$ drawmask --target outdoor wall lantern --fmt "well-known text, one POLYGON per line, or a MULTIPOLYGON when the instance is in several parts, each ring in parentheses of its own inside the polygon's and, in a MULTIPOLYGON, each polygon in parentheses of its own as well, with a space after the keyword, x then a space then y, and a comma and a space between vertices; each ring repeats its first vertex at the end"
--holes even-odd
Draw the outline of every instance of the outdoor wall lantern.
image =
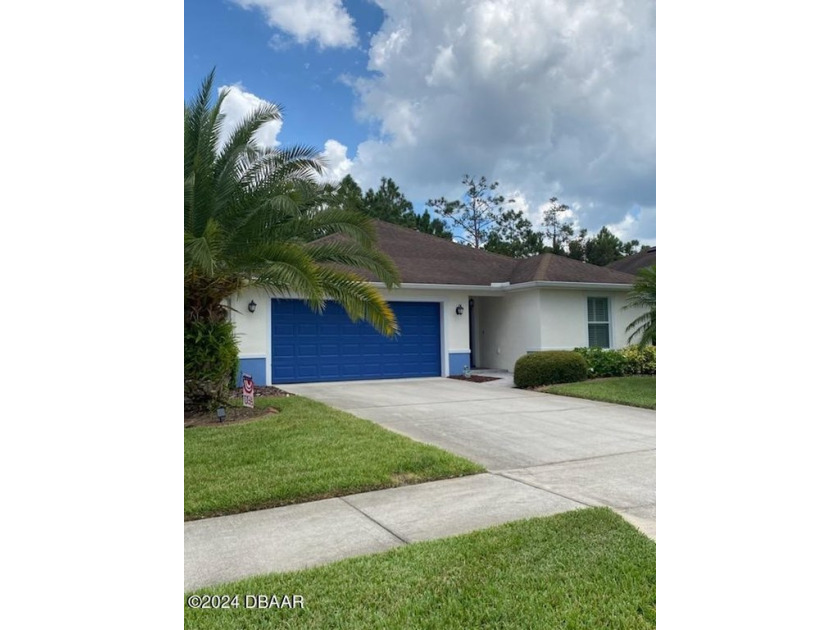
POLYGON ((217 416, 219 420, 219 422, 223 422, 225 420, 226 416, 226 412, 224 407, 219 407, 217 410, 217 416))
POLYGON ((464 310, 463 306, 459 304, 456 308, 455 310, 457 315, 459 315, 459 316, 463 314, 464 310))
POLYGON ((254 300, 251 300, 248 305, 248 308, 249 312, 254 313, 257 305, 254 300))

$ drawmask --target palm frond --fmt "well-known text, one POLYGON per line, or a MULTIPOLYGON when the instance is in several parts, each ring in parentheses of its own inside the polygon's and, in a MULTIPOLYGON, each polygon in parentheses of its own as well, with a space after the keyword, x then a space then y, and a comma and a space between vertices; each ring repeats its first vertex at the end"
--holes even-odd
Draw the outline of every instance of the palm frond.
POLYGON ((185 178, 184 187, 184 227, 185 231, 188 231, 193 221, 193 209, 195 201, 194 190, 195 176, 192 172, 185 178))
POLYGON ((239 178, 240 183, 245 190, 271 191, 278 185, 285 187, 289 181, 295 180, 304 181, 313 181, 315 176, 323 172, 324 166, 319 154, 314 148, 303 146, 296 146, 288 149, 278 150, 263 150, 252 156, 239 178))
POLYGON ((638 337, 640 345, 655 344, 656 330, 655 319, 656 297, 656 270, 654 266, 640 270, 633 288, 627 295, 627 302, 622 310, 633 309, 644 309, 644 313, 637 317, 626 327, 625 332, 632 332, 628 339, 631 343, 638 337))
POLYGON ((326 295, 335 300, 343 307, 349 318, 353 321, 363 320, 368 322, 379 332, 387 337, 391 337, 399 334, 399 328, 396 318, 387 301, 374 287, 355 274, 324 267, 320 267, 318 271, 323 289, 326 295))
POLYGON ((242 270, 250 276, 249 283, 257 286, 270 288, 281 294, 296 294, 307 302, 310 307, 318 311, 323 310, 325 292, 321 284, 321 278, 318 268, 307 251, 298 245, 290 243, 267 243, 256 246, 244 256, 234 260, 235 267, 242 270))
POLYGON ((214 102, 212 89, 214 71, 204 80, 195 98, 185 105, 184 215, 185 287, 189 280, 191 312, 215 312, 226 291, 235 291, 247 284, 265 287, 275 293, 297 295, 317 311, 323 309, 326 298, 338 300, 353 319, 365 319, 385 334, 394 335, 398 329, 394 316, 383 297, 364 280, 339 266, 368 270, 390 287, 400 282, 393 262, 375 247, 375 226, 367 216, 350 211, 324 208, 324 189, 314 177, 324 171, 323 155, 308 145, 265 149, 255 143, 255 134, 264 125, 283 116, 279 105, 262 105, 246 116, 223 142, 219 142, 225 118, 221 108, 229 91, 221 90, 214 102), (331 235, 340 237, 339 242, 314 242, 331 235))
POLYGON ((309 227, 315 237, 324 237, 332 235, 342 235, 351 239, 364 247, 374 247, 376 243, 376 237, 375 224, 370 216, 355 211, 332 207, 323 209, 315 208, 308 214, 309 227))
POLYGON ((306 249, 315 261, 321 263, 331 263, 364 270, 370 271, 389 288, 399 285, 400 279, 398 270, 392 260, 380 251, 364 247, 356 242, 348 241, 335 241, 331 242, 318 242, 307 245, 306 249))
POLYGON ((260 105, 246 116, 233 130, 223 146, 218 151, 216 178, 223 178, 225 170, 229 169, 233 173, 239 157, 244 151, 253 146, 253 137, 266 123, 281 119, 278 107, 272 104, 267 103, 260 105))
POLYGON ((192 161, 197 150, 201 129, 209 108, 212 91, 212 85, 215 74, 215 67, 202 82, 198 92, 189 105, 185 105, 185 179, 192 167, 192 161))

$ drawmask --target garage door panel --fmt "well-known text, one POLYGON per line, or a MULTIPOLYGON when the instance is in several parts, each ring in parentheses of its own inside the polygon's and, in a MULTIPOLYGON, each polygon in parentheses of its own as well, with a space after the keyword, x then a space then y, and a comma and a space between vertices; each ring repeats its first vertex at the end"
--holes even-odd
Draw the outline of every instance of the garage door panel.
POLYGON ((330 301, 321 315, 314 313, 300 300, 273 299, 272 304, 272 383, 280 383, 430 376, 441 376, 441 353, 440 303, 392 302, 392 306, 402 334, 390 339, 383 336, 365 322, 352 323, 342 308, 330 301))

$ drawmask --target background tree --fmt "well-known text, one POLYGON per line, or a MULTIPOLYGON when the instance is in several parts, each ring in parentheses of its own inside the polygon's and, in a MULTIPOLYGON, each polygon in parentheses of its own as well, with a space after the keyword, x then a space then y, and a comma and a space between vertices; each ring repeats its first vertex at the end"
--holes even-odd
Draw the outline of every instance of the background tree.
POLYGON ((347 175, 337 184, 327 184, 324 186, 325 204, 327 207, 336 208, 360 212, 364 212, 364 200, 362 190, 351 176, 347 175))
POLYGON ((636 253, 639 246, 639 240, 623 242, 617 237, 605 226, 593 237, 589 237, 586 229, 580 229, 576 237, 571 223, 561 224, 557 244, 557 250, 551 249, 559 255, 601 266, 607 265, 626 256, 636 253))
POLYGON ((416 229, 422 232, 443 238, 450 241, 453 240, 453 234, 442 220, 438 218, 432 218, 427 209, 421 215, 417 215, 416 229))
POLYGON ((370 216, 387 222, 412 228, 416 226, 417 216, 414 212, 412 203, 406 198, 392 179, 383 177, 377 190, 369 189, 364 195, 364 212, 370 216))
POLYGON ((399 281, 394 263, 375 248, 375 233, 370 218, 358 212, 326 205, 328 192, 315 183, 315 176, 324 170, 318 153, 313 148, 293 146, 284 149, 262 148, 253 139, 263 124, 280 119, 280 108, 269 103, 256 108, 222 141, 224 90, 212 104, 213 72, 209 73, 191 104, 185 104, 184 167, 184 232, 185 408, 210 408, 226 401, 227 388, 236 371, 237 351, 225 301, 247 286, 259 286, 278 294, 295 294, 316 311, 323 309, 328 297, 342 305, 352 320, 365 319, 384 335, 394 335, 398 330, 394 315, 384 298, 358 275, 337 269, 335 264, 369 270, 390 288, 399 281), (335 233, 344 238, 322 240, 335 233))
POLYGON ((564 250, 564 246, 573 235, 573 231, 572 224, 568 222, 563 222, 561 215, 570 210, 568 205, 558 203, 556 196, 549 199, 551 205, 543 212, 543 224, 545 228, 547 237, 551 239, 551 251, 555 254, 561 254, 564 250))
POLYGON ((461 199, 449 201, 443 197, 429 200, 426 204, 445 221, 450 221, 463 231, 464 235, 455 235, 458 239, 476 248, 480 248, 486 243, 491 231, 497 227, 505 203, 514 203, 514 199, 507 199, 502 195, 494 193, 498 186, 498 182, 488 183, 483 175, 478 181, 466 174, 461 181, 468 188, 461 199))
POLYGON ((453 235, 439 218, 432 219, 427 210, 422 215, 418 215, 414 210, 413 204, 407 199, 393 180, 389 178, 382 178, 378 189, 369 189, 363 196, 361 189, 351 176, 347 175, 338 185, 329 187, 332 192, 328 206, 357 210, 374 218, 451 240, 453 235))
POLYGON ((612 234, 606 226, 603 226, 595 237, 586 241, 585 246, 585 261, 596 265, 603 266, 620 259, 636 251, 635 249, 639 244, 638 240, 632 240, 624 244, 619 238, 612 234))
POLYGON ((635 239, 624 242, 621 247, 622 258, 628 256, 645 251, 651 247, 646 245, 638 249, 639 245, 639 241, 635 239))
POLYGON ((567 248, 567 252, 561 251, 560 255, 566 255, 570 258, 581 261, 585 261, 586 255, 586 246, 588 230, 582 228, 580 229, 576 238, 573 238, 573 231, 568 232, 567 248))
POLYGON ((645 311, 628 325, 625 332, 632 332, 628 339, 631 343, 638 339, 637 343, 641 346, 656 345, 656 317, 655 313, 656 303, 656 268, 655 265, 641 269, 637 275, 637 279, 632 290, 628 293, 627 302, 623 309, 641 308, 645 311))
POLYGON ((373 217, 392 223, 451 240, 452 234, 440 219, 432 219, 427 210, 423 215, 418 215, 414 210, 413 204, 406 198, 397 185, 392 179, 383 177, 377 190, 369 189, 365 195, 363 211, 373 217))
POLYGON ((495 225, 490 231, 484 249, 488 251, 505 255, 516 258, 523 258, 543 253, 545 247, 543 242, 544 234, 540 232, 535 232, 529 219, 525 217, 522 211, 510 208, 502 212, 496 220, 495 225))

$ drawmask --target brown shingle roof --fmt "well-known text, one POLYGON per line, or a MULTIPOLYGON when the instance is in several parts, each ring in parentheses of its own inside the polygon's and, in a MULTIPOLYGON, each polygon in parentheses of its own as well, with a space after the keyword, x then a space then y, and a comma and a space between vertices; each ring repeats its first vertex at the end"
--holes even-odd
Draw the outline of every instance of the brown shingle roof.
MULTIPOLYGON (((525 259, 516 259, 452 242, 442 238, 375 219, 378 248, 392 259, 399 270, 402 283, 469 285, 487 285, 508 282, 515 284, 538 280, 571 282, 633 284, 634 277, 617 271, 550 254, 545 254, 525 259)), ((359 272, 362 276, 370 280, 376 279, 368 272, 359 272)))
POLYGON ((633 276, 608 268, 581 262, 573 259, 548 253, 519 261, 510 280, 511 284, 533 281, 546 281, 596 283, 631 284, 636 280, 633 276))
MULTIPOLYGON (((493 282, 506 282, 516 262, 511 258, 458 244, 442 238, 375 219, 378 248, 392 259, 399 270, 402 283, 488 285, 493 282)), ((363 274, 367 279, 373 279, 369 274, 363 274)))
POLYGON ((656 264, 656 247, 654 246, 647 250, 624 258, 609 264, 608 267, 615 270, 631 274, 637 274, 640 269, 652 266, 656 264))

